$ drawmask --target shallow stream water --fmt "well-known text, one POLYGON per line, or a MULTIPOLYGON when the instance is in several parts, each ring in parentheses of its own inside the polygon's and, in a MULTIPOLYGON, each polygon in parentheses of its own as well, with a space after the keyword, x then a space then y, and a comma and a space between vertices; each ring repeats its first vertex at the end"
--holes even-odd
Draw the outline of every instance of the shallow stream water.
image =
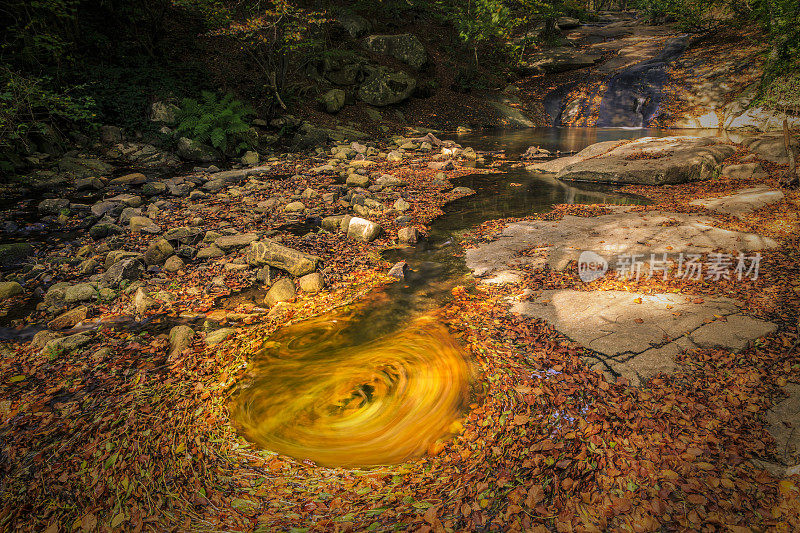
MULTIPOLYGON (((413 247, 386 251, 383 256, 390 261, 406 260, 411 270, 405 279, 331 314, 283 328, 269 339, 260 353, 251 358, 249 376, 234 396, 231 406, 232 421, 255 446, 326 466, 363 467, 397 463, 419 457, 459 430, 459 419, 468 405, 473 368, 466 352, 430 314, 446 303, 454 286, 471 282, 459 243, 462 235, 482 222, 500 218, 521 217, 549 210, 554 203, 641 203, 641 199, 614 193, 609 188, 566 185, 552 177, 528 173, 522 166, 502 165, 500 174, 473 174, 455 180, 455 185, 473 188, 477 194, 454 201, 444 207, 445 214, 433 221, 426 239, 413 247)), ((453 139, 461 144, 485 151, 504 151, 511 162, 532 144, 553 151, 576 151, 598 141, 676 134, 654 130, 544 128, 509 132, 483 132, 453 139)))

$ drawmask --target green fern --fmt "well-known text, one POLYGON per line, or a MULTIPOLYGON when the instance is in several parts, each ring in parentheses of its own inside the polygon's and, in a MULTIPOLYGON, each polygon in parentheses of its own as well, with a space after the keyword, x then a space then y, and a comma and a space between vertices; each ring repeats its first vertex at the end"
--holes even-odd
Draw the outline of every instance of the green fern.
POLYGON ((209 144, 224 153, 231 155, 253 147, 250 125, 246 118, 253 114, 253 110, 230 94, 219 97, 214 92, 203 91, 199 100, 188 98, 184 99, 178 114, 178 123, 177 130, 180 134, 191 138, 199 142, 209 144))

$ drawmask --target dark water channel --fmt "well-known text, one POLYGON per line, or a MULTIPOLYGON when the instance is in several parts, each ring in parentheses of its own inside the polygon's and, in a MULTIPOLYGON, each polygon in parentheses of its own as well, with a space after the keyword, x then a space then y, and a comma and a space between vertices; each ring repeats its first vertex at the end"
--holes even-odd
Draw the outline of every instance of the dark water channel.
MULTIPOLYGON (((548 210, 556 203, 640 203, 639 199, 615 193, 608 189, 575 187, 507 163, 501 166, 501 173, 467 175, 454 184, 472 188, 476 194, 452 202, 444 208, 445 214, 433 221, 426 239, 415 246, 386 251, 383 256, 390 261, 406 260, 410 269, 406 279, 332 314, 282 328, 252 357, 248 375, 231 402, 232 419, 242 434, 258 447, 329 466, 361 467, 397 463, 423 455, 459 429, 459 420, 468 402, 473 369, 464 350, 430 314, 446 302, 454 286, 471 282, 459 243, 463 234, 486 220, 521 217, 548 210)), ((574 151, 598 141, 661 134, 652 130, 547 129, 506 132, 485 132, 454 139, 462 145, 485 151, 504 151, 511 162, 532 144, 555 151, 574 151)))

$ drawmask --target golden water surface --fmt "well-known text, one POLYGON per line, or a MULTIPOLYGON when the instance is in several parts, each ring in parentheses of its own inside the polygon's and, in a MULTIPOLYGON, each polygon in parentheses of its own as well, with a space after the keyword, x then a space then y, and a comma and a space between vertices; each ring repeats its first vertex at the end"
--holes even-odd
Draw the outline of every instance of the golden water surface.
POLYGON ((233 420, 245 437, 259 447, 326 466, 371 466, 398 463, 421 456, 439 439, 450 436, 468 400, 471 366, 464 352, 443 325, 428 317, 418 318, 401 328, 392 328, 384 335, 369 333, 369 318, 363 306, 355 312, 350 311, 285 327, 270 338, 255 361, 251 381, 235 397, 231 411, 233 420))

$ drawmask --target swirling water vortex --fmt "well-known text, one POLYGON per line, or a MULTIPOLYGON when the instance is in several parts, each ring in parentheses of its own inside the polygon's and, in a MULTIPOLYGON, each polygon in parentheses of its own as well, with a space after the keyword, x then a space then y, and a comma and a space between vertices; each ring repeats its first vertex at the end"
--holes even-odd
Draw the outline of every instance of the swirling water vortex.
POLYGON ((347 313, 303 322, 282 329, 267 342, 255 361, 252 380, 235 395, 231 408, 232 420, 243 435, 258 447, 326 466, 363 467, 398 463, 424 455, 437 440, 450 436, 468 401, 472 367, 464 351, 443 325, 428 317, 418 318, 402 329, 377 336, 366 334, 364 313, 347 313))

